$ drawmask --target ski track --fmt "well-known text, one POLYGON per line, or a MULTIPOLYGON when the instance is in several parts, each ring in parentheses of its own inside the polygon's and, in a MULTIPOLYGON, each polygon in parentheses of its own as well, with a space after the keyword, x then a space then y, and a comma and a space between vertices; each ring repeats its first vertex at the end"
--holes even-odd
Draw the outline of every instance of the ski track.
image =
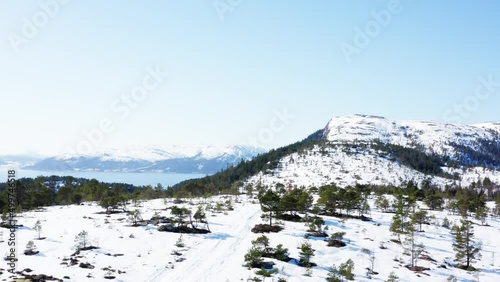
MULTIPOLYGON (((165 267, 157 271, 151 278, 146 280, 151 282, 158 281, 180 282, 201 281, 213 282, 216 281, 225 281, 226 277, 221 276, 233 267, 244 267, 241 263, 241 258, 237 251, 241 246, 243 242, 250 241, 248 238, 252 234, 250 230, 259 218, 260 210, 257 205, 249 205, 237 212, 242 215, 237 217, 234 222, 224 224, 234 226, 227 237, 217 240, 208 239, 204 238, 202 242, 185 253, 182 257, 188 257, 184 262, 174 263, 175 271, 165 267)), ((217 233, 207 234, 209 236, 217 233)))

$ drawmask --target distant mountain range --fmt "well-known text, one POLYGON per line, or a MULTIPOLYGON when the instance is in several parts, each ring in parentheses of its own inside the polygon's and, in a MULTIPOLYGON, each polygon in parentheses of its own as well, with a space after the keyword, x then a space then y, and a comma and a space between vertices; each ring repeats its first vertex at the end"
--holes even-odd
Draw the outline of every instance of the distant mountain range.
POLYGON ((242 146, 152 146, 148 147, 137 147, 122 149, 112 149, 90 155, 73 155, 57 156, 42 158, 38 157, 10 156, 6 156, 0 157, 0 165, 13 164, 26 169, 48 171, 92 171, 115 172, 159 172, 192 173, 211 174, 233 165, 237 164, 243 160, 249 160, 255 156, 265 152, 265 150, 257 148, 242 146))

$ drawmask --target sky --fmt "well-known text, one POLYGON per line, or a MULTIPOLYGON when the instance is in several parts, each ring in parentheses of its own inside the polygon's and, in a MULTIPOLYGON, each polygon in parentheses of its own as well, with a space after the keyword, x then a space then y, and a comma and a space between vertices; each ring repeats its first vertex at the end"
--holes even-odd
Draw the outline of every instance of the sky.
POLYGON ((3 130, 0 146, 0 155, 28 153, 57 154, 133 146, 160 145, 215 145, 248 144, 270 149, 295 142, 324 127, 332 117, 355 114, 377 115, 397 120, 427 120, 464 123, 500 122, 500 38, 498 34, 500 1, 439 1, 409 0, 359 1, 207 0, 159 1, 0 0, 0 124, 3 130))

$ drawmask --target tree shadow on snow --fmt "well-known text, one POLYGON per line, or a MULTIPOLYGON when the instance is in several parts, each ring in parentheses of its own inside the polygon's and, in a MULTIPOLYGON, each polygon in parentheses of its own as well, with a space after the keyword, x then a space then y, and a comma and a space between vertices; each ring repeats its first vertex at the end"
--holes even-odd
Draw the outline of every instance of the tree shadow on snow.
POLYGON ((204 236, 204 238, 208 239, 219 240, 224 240, 234 237, 230 235, 225 233, 212 233, 204 236))

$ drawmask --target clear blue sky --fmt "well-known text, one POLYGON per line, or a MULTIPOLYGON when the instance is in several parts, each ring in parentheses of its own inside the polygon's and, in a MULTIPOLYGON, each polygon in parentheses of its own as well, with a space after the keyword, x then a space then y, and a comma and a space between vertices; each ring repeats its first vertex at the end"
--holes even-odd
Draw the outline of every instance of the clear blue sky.
MULTIPOLYGON (((275 116, 274 111, 284 109, 295 116, 289 124, 260 145, 270 148, 294 142, 323 127, 333 116, 359 113, 379 115, 398 120, 458 120, 454 105, 472 101, 481 76, 492 75, 494 81, 500 81, 499 1, 418 1, 400 0, 399 13, 392 13, 390 22, 370 37, 371 42, 347 61, 341 48, 343 43, 353 46, 357 28, 363 30, 375 20, 372 11, 386 10, 391 1, 286 1, 242 0, 238 5, 218 14, 212 0, 152 1, 70 1, 46 12, 39 4, 58 0, 24 1, 0 0, 0 123, 3 129, 0 154, 31 152, 64 153, 86 138, 81 131, 95 129, 104 118, 115 125, 113 133, 106 133, 97 148, 155 144, 241 144, 265 131, 275 116), (157 67, 171 74, 125 117, 112 110, 111 105, 124 93, 130 93, 148 74, 146 67, 157 67), (23 35, 24 18, 41 26, 31 39, 23 35), (12 42, 13 34, 24 37, 16 52, 12 42), (50 13, 48 23, 43 25, 43 15, 50 13)), ((464 123, 500 121, 500 86, 495 91, 472 106, 458 119, 464 123)), ((219 0, 219 7, 239 1, 219 0)))

